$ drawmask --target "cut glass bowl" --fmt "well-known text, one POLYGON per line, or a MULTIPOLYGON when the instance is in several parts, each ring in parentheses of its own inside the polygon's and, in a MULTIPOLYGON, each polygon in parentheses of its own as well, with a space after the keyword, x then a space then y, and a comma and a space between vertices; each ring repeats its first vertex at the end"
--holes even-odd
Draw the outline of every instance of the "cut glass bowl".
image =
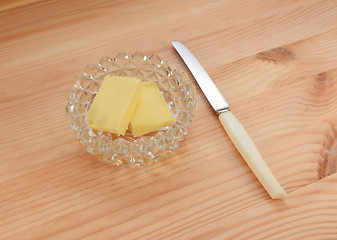
POLYGON ((187 127, 191 124, 193 117, 192 113, 196 105, 195 94, 195 88, 192 82, 188 80, 187 74, 172 67, 166 62, 156 55, 150 57, 144 56, 141 52, 137 52, 132 55, 127 55, 124 53, 118 53, 114 58, 102 57, 98 64, 91 64, 86 67, 84 73, 76 77, 73 82, 73 86, 68 90, 67 95, 68 103, 65 110, 71 119, 70 126, 76 133, 77 139, 86 146, 88 152, 99 157, 103 161, 109 163, 126 166, 133 165, 143 165, 164 159, 168 153, 176 150, 180 141, 187 135, 187 127), (91 130, 86 117, 86 113, 96 94, 103 80, 106 75, 114 76, 133 77, 137 78, 143 81, 149 81, 156 82, 171 112, 176 119, 175 123, 159 130, 140 137, 133 137, 129 131, 123 136, 103 131, 91 130))

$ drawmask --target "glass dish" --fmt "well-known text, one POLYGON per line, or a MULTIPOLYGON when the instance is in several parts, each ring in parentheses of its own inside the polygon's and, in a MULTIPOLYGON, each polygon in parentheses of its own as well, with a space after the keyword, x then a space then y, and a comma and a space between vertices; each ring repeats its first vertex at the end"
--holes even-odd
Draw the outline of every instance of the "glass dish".
POLYGON ((105 162, 114 164, 127 166, 132 165, 143 165, 164 159, 170 152, 174 152, 177 148, 180 142, 187 134, 187 127, 191 124, 193 117, 192 113, 196 105, 195 94, 195 88, 192 82, 188 80, 187 74, 172 67, 166 62, 156 55, 148 57, 139 52, 137 52, 132 55, 127 55, 124 53, 118 53, 114 58, 102 57, 98 64, 90 64, 85 68, 84 73, 74 78, 73 85, 67 92, 68 103, 65 110, 71 119, 70 126, 76 133, 77 139, 86 146, 87 150, 90 154, 96 155, 105 162), (106 75, 115 76, 134 77, 146 81, 151 81, 156 82, 168 106, 176 120, 174 124, 140 137, 133 137, 131 133, 127 132, 124 136, 102 131, 98 131, 90 129, 86 116, 86 112, 96 95, 102 81, 106 75))

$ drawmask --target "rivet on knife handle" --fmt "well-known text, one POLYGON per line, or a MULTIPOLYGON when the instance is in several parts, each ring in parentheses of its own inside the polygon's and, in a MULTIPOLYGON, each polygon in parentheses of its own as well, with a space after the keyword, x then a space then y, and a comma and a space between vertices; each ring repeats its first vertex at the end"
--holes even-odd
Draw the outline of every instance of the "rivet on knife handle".
POLYGON ((253 141, 247 132, 237 119, 229 109, 229 105, 201 65, 190 51, 181 43, 177 41, 173 41, 172 43, 175 48, 186 64, 203 92, 215 111, 218 115, 220 121, 234 145, 237 149, 259 181, 271 197, 271 198, 276 199, 284 198, 287 195, 272 173, 262 157, 253 141))

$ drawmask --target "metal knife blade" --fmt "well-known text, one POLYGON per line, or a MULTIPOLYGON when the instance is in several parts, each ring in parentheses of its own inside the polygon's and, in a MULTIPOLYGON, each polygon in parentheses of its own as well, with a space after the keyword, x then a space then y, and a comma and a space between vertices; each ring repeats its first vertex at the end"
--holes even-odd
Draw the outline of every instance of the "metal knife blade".
POLYGON ((228 110, 229 106, 225 99, 205 70, 195 57, 181 42, 177 41, 171 42, 188 67, 190 71, 196 80, 201 89, 211 105, 215 111, 219 114, 224 111, 228 110))

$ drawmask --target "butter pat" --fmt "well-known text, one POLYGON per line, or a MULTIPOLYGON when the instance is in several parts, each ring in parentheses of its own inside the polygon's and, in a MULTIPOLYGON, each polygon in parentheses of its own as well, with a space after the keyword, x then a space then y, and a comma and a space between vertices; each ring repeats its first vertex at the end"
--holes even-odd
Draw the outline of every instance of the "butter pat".
POLYGON ((96 130, 109 132, 117 134, 119 133, 115 130, 113 129, 106 129, 101 127, 95 123, 89 123, 89 127, 92 129, 96 130))
POLYGON ((127 129, 141 96, 141 92, 142 85, 140 80, 135 78, 130 78, 114 76, 115 77, 106 76, 103 81, 97 94, 87 113, 87 118, 90 123, 89 127, 93 129, 106 131, 124 135, 127 129))
POLYGON ((175 119, 171 113, 156 83, 152 82, 141 82, 142 88, 140 100, 138 105, 131 120, 130 124, 130 128, 132 133, 134 137, 137 137, 159 129, 165 126, 167 126, 175 122, 175 119))

